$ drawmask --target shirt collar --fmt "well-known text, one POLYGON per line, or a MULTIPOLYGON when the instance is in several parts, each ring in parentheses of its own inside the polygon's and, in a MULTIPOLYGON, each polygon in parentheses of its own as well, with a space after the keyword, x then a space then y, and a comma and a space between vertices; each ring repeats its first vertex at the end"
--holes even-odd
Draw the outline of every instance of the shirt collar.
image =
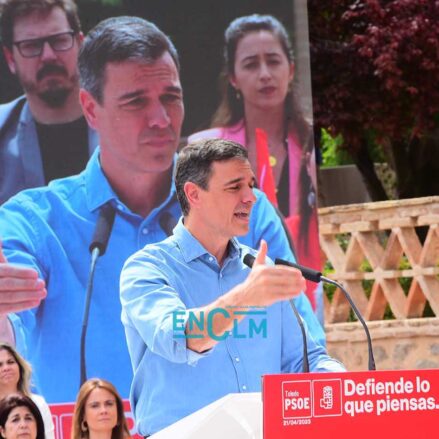
POLYGON ((90 159, 86 167, 85 171, 86 198, 88 207, 90 211, 93 211, 105 204, 110 200, 117 200, 117 196, 112 189, 102 170, 99 158, 100 148, 97 147, 90 159))
MULTIPOLYGON (((96 210, 106 203, 111 200, 118 204, 122 203, 119 199, 117 195, 113 190, 102 169, 100 162, 100 147, 97 147, 88 161, 85 171, 86 196, 88 209, 92 211, 96 210)), ((167 198, 160 207, 172 202, 173 202, 176 197, 175 183, 172 180, 170 191, 167 198)), ((177 156, 175 153, 173 160, 173 173, 175 170, 177 156)))
MULTIPOLYGON (((189 231, 183 224, 183 217, 181 217, 178 222, 173 231, 174 238, 181 252, 184 259, 187 263, 209 253, 202 245, 189 231)), ((227 259, 233 259, 241 256, 241 248, 236 238, 233 237, 229 242, 227 259)))
POLYGON ((28 102, 26 99, 26 102, 24 104, 23 109, 20 115, 20 123, 26 124, 30 124, 34 122, 34 119, 30 110, 30 107, 28 102))

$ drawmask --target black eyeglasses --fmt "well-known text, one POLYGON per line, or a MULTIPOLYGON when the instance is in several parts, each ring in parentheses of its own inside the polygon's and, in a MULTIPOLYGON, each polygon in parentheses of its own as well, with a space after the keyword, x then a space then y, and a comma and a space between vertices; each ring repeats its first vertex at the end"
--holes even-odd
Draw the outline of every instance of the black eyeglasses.
POLYGON ((18 41, 13 43, 17 48, 22 57, 28 58, 35 57, 42 55, 44 44, 48 42, 52 50, 57 52, 70 50, 73 47, 75 31, 69 31, 67 32, 59 33, 47 37, 18 41))

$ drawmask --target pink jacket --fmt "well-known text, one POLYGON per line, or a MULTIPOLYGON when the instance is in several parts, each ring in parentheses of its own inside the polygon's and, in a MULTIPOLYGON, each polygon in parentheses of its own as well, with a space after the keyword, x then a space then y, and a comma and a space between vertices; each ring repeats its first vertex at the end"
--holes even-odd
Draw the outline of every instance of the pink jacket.
MULTIPOLYGON (((298 143, 294 133, 289 133, 288 140, 288 152, 290 177, 289 182, 289 216, 296 214, 298 210, 298 196, 299 192, 298 188, 301 157, 302 152, 301 147, 298 143)), ((218 138, 230 140, 245 146, 246 135, 244 122, 242 120, 235 125, 228 127, 223 127, 213 128, 198 132, 193 134, 188 138, 188 142, 209 138, 218 138)))

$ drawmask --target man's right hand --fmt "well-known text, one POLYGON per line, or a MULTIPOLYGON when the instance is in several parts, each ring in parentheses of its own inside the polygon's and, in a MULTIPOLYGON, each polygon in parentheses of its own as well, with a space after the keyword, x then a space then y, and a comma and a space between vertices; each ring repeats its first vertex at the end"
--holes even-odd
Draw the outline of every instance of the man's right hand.
POLYGON ((16 312, 35 307, 39 305, 42 299, 46 297, 47 293, 44 280, 38 278, 38 272, 31 268, 22 267, 17 265, 9 264, 3 254, 1 240, 0 243, 0 316, 4 316, 12 312, 16 312))
POLYGON ((244 294, 240 297, 245 301, 240 305, 253 306, 268 306, 278 301, 290 299, 299 295, 306 287, 306 283, 300 270, 287 266, 277 265, 273 266, 264 264, 268 249, 266 241, 262 241, 260 248, 253 265, 252 270, 245 282, 242 285, 244 294))

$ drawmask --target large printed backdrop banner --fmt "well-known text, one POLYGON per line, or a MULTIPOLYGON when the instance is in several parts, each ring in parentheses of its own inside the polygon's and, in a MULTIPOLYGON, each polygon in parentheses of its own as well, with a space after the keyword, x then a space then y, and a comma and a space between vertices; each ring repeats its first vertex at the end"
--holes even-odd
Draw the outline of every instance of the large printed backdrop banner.
MULTIPOLYGON (((188 6, 186 1, 180 10, 176 8, 177 2, 161 1, 161 8, 151 8, 151 2, 138 1, 118 3, 117 15, 138 15, 143 16, 157 23, 164 31, 172 37, 181 57, 182 75, 187 113, 198 112, 199 120, 192 122, 185 134, 195 129, 195 126, 204 122, 201 118, 206 116, 206 106, 198 103, 190 94, 206 99, 212 95, 220 70, 223 32, 231 20, 241 15, 247 15, 255 12, 274 15, 282 21, 290 33, 295 53, 294 60, 295 64, 293 89, 299 97, 298 101, 309 127, 309 133, 312 133, 311 122, 312 118, 311 103, 309 56, 306 4, 303 0, 267 2, 263 1, 230 2, 229 7, 224 7, 224 3, 217 2, 218 15, 209 2, 197 2, 197 8, 188 6), (205 52, 217 54, 218 58, 216 63, 207 62, 203 56, 205 52), (205 74, 205 69, 213 65, 217 67, 213 77, 205 74), (221 29, 218 29, 217 23, 221 23, 221 29), (183 31, 187 35, 183 41, 183 31), (191 26, 186 25, 190 18, 191 26)), ((299 262, 319 269, 320 260, 315 199, 316 186, 315 157, 311 136, 308 142, 300 143, 297 133, 297 127, 288 126, 300 149, 294 168, 290 173, 290 180, 285 183, 287 191, 298 194, 296 203, 287 218, 287 223, 292 233, 299 262), (303 215, 298 206, 300 200, 310 215, 303 215)), ((74 394, 63 404, 51 404, 51 409, 54 417, 57 439, 70 439, 71 422, 74 394)), ((4 81, 5 63, 0 65, 1 101, 16 97, 5 93, 11 88, 4 81)), ((95 375, 106 379, 105 368, 101 365, 113 361, 102 352, 96 352, 97 357, 103 358, 95 375)), ((81 17, 86 22, 87 7, 93 7, 100 2, 89 2, 84 0, 79 2, 81 17)), ((57 397, 64 389, 60 386, 54 390, 55 396, 44 395, 49 403, 66 400, 66 397, 57 397)), ((75 374, 70 375, 67 370, 63 374, 66 383, 76 384, 75 374)), ((59 343, 60 354, 72 347, 63 343, 59 343)), ((128 405, 126 405, 131 429, 133 427, 133 419, 128 405)), ((310 285, 308 292, 312 301, 314 297, 314 285, 310 285)), ((132 376, 120 376, 124 384, 130 382, 132 376)), ((128 399, 128 391, 119 389, 124 399, 128 399)), ((34 367, 35 373, 34 381, 38 383, 38 367, 34 367)), ((119 370, 121 364, 118 358, 113 370, 119 370)), ((87 22, 86 31, 97 22, 87 22)), ((80 368, 78 362, 70 366, 80 368)), ((82 278, 86 278, 86 273, 81 273, 82 278)), ((103 18, 108 14, 102 14, 99 19, 103 18)), ((122 323, 114 321, 115 326, 122 323)), ((209 108, 214 108, 212 102, 209 108)))

